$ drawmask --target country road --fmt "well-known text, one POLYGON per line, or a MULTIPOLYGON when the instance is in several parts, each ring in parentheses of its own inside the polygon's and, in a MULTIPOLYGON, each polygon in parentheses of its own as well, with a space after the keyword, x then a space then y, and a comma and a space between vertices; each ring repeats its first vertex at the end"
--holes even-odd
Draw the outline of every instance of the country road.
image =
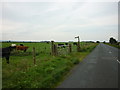
POLYGON ((120 65, 119 61, 118 60, 118 49, 104 44, 102 43, 100 43, 85 59, 74 68, 73 69, 71 74, 56 88, 118 88, 118 65, 120 65))

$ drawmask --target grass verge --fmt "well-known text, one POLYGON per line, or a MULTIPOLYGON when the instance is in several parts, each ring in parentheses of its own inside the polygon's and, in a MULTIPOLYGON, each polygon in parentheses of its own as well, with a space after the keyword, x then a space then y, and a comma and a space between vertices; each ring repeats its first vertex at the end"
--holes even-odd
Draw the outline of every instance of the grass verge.
POLYGON ((104 44, 109 45, 117 48, 120 49, 120 46, 118 45, 107 43, 104 44))

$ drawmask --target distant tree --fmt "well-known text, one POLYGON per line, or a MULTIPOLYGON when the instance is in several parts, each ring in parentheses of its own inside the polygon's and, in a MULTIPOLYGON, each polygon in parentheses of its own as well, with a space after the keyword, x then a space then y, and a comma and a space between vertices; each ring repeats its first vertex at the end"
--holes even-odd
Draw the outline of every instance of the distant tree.
POLYGON ((117 44, 116 38, 115 40, 112 36, 109 41, 110 44, 117 44))
POLYGON ((107 43, 105 41, 102 43, 107 43))
POLYGON ((101 43, 98 41, 96 41, 96 43, 101 43))

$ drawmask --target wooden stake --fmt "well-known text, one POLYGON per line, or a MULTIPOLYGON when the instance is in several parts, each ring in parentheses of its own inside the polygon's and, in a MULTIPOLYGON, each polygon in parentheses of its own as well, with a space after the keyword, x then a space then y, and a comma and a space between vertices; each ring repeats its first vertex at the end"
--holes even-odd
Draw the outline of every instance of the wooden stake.
POLYGON ((68 50, 69 48, 69 53, 73 52, 72 51, 71 43, 70 45, 69 43, 69 46, 68 50))
POLYGON ((57 50, 57 45, 54 44, 54 54, 56 57, 58 53, 57 50))
POLYGON ((36 63, 36 56, 35 51, 35 47, 33 47, 33 59, 35 65, 36 63))
POLYGON ((51 54, 54 55, 54 41, 51 41, 51 54))
POLYGON ((79 36, 74 38, 78 38, 77 50, 79 53, 80 51, 80 41, 79 36))

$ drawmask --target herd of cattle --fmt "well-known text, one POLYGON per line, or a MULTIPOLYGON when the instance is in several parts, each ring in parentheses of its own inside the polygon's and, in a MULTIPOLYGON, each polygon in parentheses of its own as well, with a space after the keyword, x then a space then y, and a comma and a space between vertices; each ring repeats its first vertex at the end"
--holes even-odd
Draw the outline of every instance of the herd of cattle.
MULTIPOLYGON (((28 48, 28 46, 24 46, 23 44, 18 45, 14 44, 11 44, 11 46, 4 48, 0 48, 0 56, 3 56, 1 57, 6 58, 6 61, 9 65, 9 59, 11 51, 16 50, 21 50, 25 52, 26 52, 26 51, 28 48)), ((68 43, 64 43, 66 44, 58 44, 57 47, 60 48, 64 48, 68 47, 68 43)), ((77 45, 77 43, 73 43, 73 45, 77 45)))
POLYGON ((6 58, 6 61, 9 65, 9 59, 11 51, 15 50, 13 49, 17 50, 21 50, 25 52, 26 52, 26 51, 28 48, 28 46, 24 46, 23 44, 18 45, 14 44, 11 44, 11 46, 4 48, 0 48, 0 54, 1 56, 6 58))

